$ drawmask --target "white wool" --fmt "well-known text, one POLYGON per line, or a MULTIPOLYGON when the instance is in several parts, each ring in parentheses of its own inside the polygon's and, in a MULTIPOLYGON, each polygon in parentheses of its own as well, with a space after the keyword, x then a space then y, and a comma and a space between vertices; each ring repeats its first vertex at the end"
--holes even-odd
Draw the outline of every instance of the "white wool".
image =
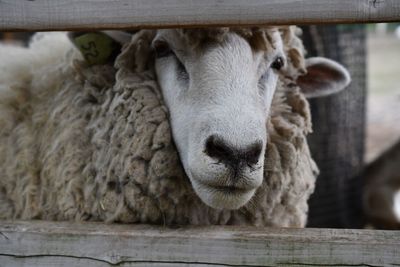
POLYGON ((36 35, 29 48, 0 46, 0 219, 20 218, 26 219, 77 220, 93 220, 142 223, 185 224, 247 224, 252 225, 304 227, 307 215, 307 199, 313 191, 317 169, 310 155, 306 138, 311 129, 308 103, 296 87, 288 90, 282 82, 273 103, 268 125, 270 132, 264 171, 265 179, 255 196, 247 205, 238 210, 216 210, 207 206, 196 196, 180 164, 179 158, 171 138, 168 118, 152 69, 137 73, 132 72, 132 47, 126 46, 116 62, 116 68, 109 66, 97 66, 89 67, 79 60, 79 56, 64 33, 47 33, 36 35))
POLYGON ((4 86, 6 80, 8 82, 12 80, 16 82, 25 81, 30 78, 31 74, 39 69, 54 65, 63 61, 63 58, 67 51, 71 49, 71 43, 68 39, 65 33, 59 32, 52 33, 41 33, 35 34, 28 48, 21 47, 10 45, 0 43, 0 57, 1 61, 0 68, 0 83, 4 86))

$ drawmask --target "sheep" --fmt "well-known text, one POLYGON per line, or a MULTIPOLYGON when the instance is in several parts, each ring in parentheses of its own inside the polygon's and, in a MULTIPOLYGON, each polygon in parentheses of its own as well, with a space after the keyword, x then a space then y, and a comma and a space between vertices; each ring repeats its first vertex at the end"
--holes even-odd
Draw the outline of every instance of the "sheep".
POLYGON ((43 33, 35 35, 28 49, 1 46, 0 54, 0 219, 89 220, 104 222, 208 225, 212 224, 299 227, 305 227, 308 210, 307 199, 313 191, 318 170, 310 154, 306 139, 307 134, 311 132, 311 121, 308 103, 305 96, 320 96, 343 89, 351 82, 348 72, 339 64, 327 59, 319 58, 304 59, 304 49, 298 35, 298 27, 284 27, 142 30, 132 36, 131 41, 125 44, 113 64, 89 65, 71 43, 65 33, 43 33))
POLYGON ((375 227, 383 229, 400 229, 400 176, 398 163, 400 159, 400 139, 393 146, 386 151, 378 158, 366 167, 363 173, 365 184, 363 193, 363 201, 364 211, 369 222, 375 227))

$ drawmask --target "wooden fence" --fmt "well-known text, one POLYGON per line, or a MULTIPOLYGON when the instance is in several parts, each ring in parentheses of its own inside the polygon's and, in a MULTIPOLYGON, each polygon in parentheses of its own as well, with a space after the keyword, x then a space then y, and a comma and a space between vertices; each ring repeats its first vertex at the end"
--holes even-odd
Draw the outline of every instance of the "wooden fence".
MULTIPOLYGON (((0 267, 11 266, 154 266, 327 266, 400 266, 400 232, 389 231, 313 229, 284 229, 225 227, 189 227, 173 229, 157 226, 135 225, 108 225, 97 223, 89 223, 45 222, 41 221, 25 222, 0 222, 0 267)), ((236 25, 290 24, 378 22, 400 21, 400 0, 203 0, 195 1, 171 0, 0 0, 0 31, 15 31, 109 29, 118 29, 236 25)))
POLYGON ((136 225, 108 225, 97 223, 88 223, 44 222, 40 221, 20 222, 4 222, 0 224, 0 266, 27 266, 31 267, 58 266, 78 267, 107 266, 160 266, 164 267, 195 266, 330 266, 400 266, 400 231, 344 230, 322 229, 287 229, 228 227, 188 227, 171 229, 160 226, 136 225))
POLYGON ((48 30, 118 29, 139 28, 182 27, 228 25, 296 24, 345 23, 388 21, 400 21, 400 0, 394 0, 201 0, 197 1, 179 0, 60 0, 0 0, 0 31, 8 31, 25 30, 29 31, 48 30))

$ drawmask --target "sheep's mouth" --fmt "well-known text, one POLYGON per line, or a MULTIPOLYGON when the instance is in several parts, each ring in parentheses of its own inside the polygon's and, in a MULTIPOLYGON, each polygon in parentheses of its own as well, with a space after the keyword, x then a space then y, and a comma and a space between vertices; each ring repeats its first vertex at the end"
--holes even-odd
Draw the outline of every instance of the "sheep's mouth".
POLYGON ((200 187, 202 187, 213 193, 221 193, 229 195, 239 195, 248 193, 250 191, 254 190, 255 188, 247 186, 227 185, 220 185, 208 184, 201 182, 198 183, 202 186, 200 187))
POLYGON ((213 208, 219 209, 236 210, 245 205, 253 196, 255 192, 256 188, 250 188, 232 185, 210 185, 206 183, 202 183, 197 181, 195 184, 194 188, 199 197, 201 198, 204 203, 213 208))
POLYGON ((216 187, 211 187, 211 188, 220 192, 222 192, 228 194, 241 194, 246 193, 250 190, 241 188, 234 186, 214 186, 216 187))

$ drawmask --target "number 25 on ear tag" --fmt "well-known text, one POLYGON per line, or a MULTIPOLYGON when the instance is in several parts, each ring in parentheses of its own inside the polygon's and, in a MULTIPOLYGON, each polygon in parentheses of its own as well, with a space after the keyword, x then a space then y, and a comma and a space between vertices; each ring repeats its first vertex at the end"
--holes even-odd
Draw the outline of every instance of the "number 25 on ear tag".
POLYGON ((118 49, 118 44, 111 38, 105 34, 100 32, 92 32, 88 33, 70 33, 69 36, 74 45, 78 48, 89 65, 96 65, 105 64, 109 62, 114 54, 115 50, 118 49))

